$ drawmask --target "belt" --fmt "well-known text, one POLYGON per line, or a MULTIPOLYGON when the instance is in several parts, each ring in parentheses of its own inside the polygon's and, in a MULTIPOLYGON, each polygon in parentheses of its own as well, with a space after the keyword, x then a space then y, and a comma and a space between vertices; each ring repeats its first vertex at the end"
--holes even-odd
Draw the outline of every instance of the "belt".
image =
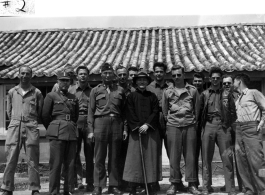
POLYGON ((213 117, 207 117, 207 121, 209 122, 216 121, 221 121, 221 117, 217 116, 213 117))
POLYGON ((30 117, 20 116, 13 116, 12 115, 11 120, 17 120, 25 122, 30 121, 37 121, 37 117, 36 119, 28 118, 30 117))
POLYGON ((62 120, 71 121, 72 119, 71 115, 69 114, 65 114, 67 115, 61 115, 55 116, 54 115, 53 120, 62 120))
POLYGON ((248 125, 259 124, 259 121, 249 121, 245 122, 235 122, 236 125, 248 125))
POLYGON ((86 111, 79 111, 79 115, 87 115, 89 113, 86 111))
POLYGON ((108 117, 120 117, 120 115, 118 114, 111 113, 109 114, 97 116, 95 116, 95 118, 99 118, 108 117))

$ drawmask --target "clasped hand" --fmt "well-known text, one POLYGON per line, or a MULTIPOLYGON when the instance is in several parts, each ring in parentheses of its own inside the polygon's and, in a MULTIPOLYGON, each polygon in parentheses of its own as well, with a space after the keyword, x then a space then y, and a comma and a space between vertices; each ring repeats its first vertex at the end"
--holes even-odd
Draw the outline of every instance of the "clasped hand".
POLYGON ((149 127, 147 127, 149 126, 145 124, 143 125, 139 128, 139 133, 144 134, 145 134, 149 127))

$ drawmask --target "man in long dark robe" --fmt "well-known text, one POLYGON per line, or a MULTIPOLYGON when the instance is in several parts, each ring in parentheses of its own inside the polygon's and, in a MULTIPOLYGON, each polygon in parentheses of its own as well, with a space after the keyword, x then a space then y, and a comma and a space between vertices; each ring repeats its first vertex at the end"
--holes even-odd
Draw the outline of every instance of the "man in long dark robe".
MULTIPOLYGON (((151 92, 146 90, 146 86, 151 82, 151 78, 144 72, 139 72, 137 76, 133 79, 137 87, 136 91, 131 93, 128 97, 127 100, 128 111, 127 112, 128 116, 127 117, 129 128, 131 130, 129 138, 129 143, 125 165, 123 177, 124 180, 129 182, 136 183, 144 183, 144 178, 142 166, 140 149, 139 140, 139 134, 141 134, 141 138, 143 151, 143 157, 145 165, 147 181, 150 194, 157 194, 154 188, 154 184, 160 180, 162 180, 161 169, 162 164, 161 155, 161 142, 159 132, 157 128, 159 119, 159 103, 156 95, 151 92)), ((136 185, 132 185, 130 195, 136 194, 136 185)))

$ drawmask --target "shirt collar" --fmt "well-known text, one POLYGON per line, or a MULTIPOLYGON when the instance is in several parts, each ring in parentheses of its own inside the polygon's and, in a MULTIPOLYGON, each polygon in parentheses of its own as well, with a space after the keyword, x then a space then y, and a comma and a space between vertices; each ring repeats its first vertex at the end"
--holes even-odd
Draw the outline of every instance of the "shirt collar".
MULTIPOLYGON (((150 83, 150 85, 156 88, 161 88, 160 84, 159 84, 155 81, 154 81, 150 83)), ((167 88, 168 86, 165 82, 164 85, 163 84, 162 88, 167 88)))
POLYGON ((209 91, 211 92, 218 93, 216 92, 221 92, 221 89, 220 88, 216 90, 212 89, 212 86, 210 86, 209 91))
POLYGON ((137 86, 136 91, 137 91, 141 93, 145 93, 147 90, 146 89, 142 92, 137 86))
MULTIPOLYGON (((16 86, 15 89, 22 94, 21 91, 22 93, 22 89, 20 85, 20 84, 16 86)), ((29 88, 28 92, 34 89, 35 87, 34 86, 30 84, 30 88, 29 88)))
MULTIPOLYGON (((79 82, 76 82, 76 89, 81 89, 82 90, 82 88, 80 86, 79 82)), ((90 88, 91 88, 89 84, 90 83, 88 83, 85 89, 90 88)))
POLYGON ((247 88, 245 88, 242 92, 242 94, 246 95, 246 94, 249 89, 247 88))

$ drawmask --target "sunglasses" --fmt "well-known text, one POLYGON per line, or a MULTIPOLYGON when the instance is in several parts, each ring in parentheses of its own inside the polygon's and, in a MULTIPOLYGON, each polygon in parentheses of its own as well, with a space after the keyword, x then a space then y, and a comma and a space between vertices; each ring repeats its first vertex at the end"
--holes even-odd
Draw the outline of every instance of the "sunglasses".
POLYGON ((211 77, 212 80, 218 80, 222 77, 211 77))
POLYGON ((223 85, 231 85, 233 83, 229 82, 223 82, 223 85))
POLYGON ((181 74, 176 74, 172 75, 172 77, 181 77, 183 75, 181 74))

